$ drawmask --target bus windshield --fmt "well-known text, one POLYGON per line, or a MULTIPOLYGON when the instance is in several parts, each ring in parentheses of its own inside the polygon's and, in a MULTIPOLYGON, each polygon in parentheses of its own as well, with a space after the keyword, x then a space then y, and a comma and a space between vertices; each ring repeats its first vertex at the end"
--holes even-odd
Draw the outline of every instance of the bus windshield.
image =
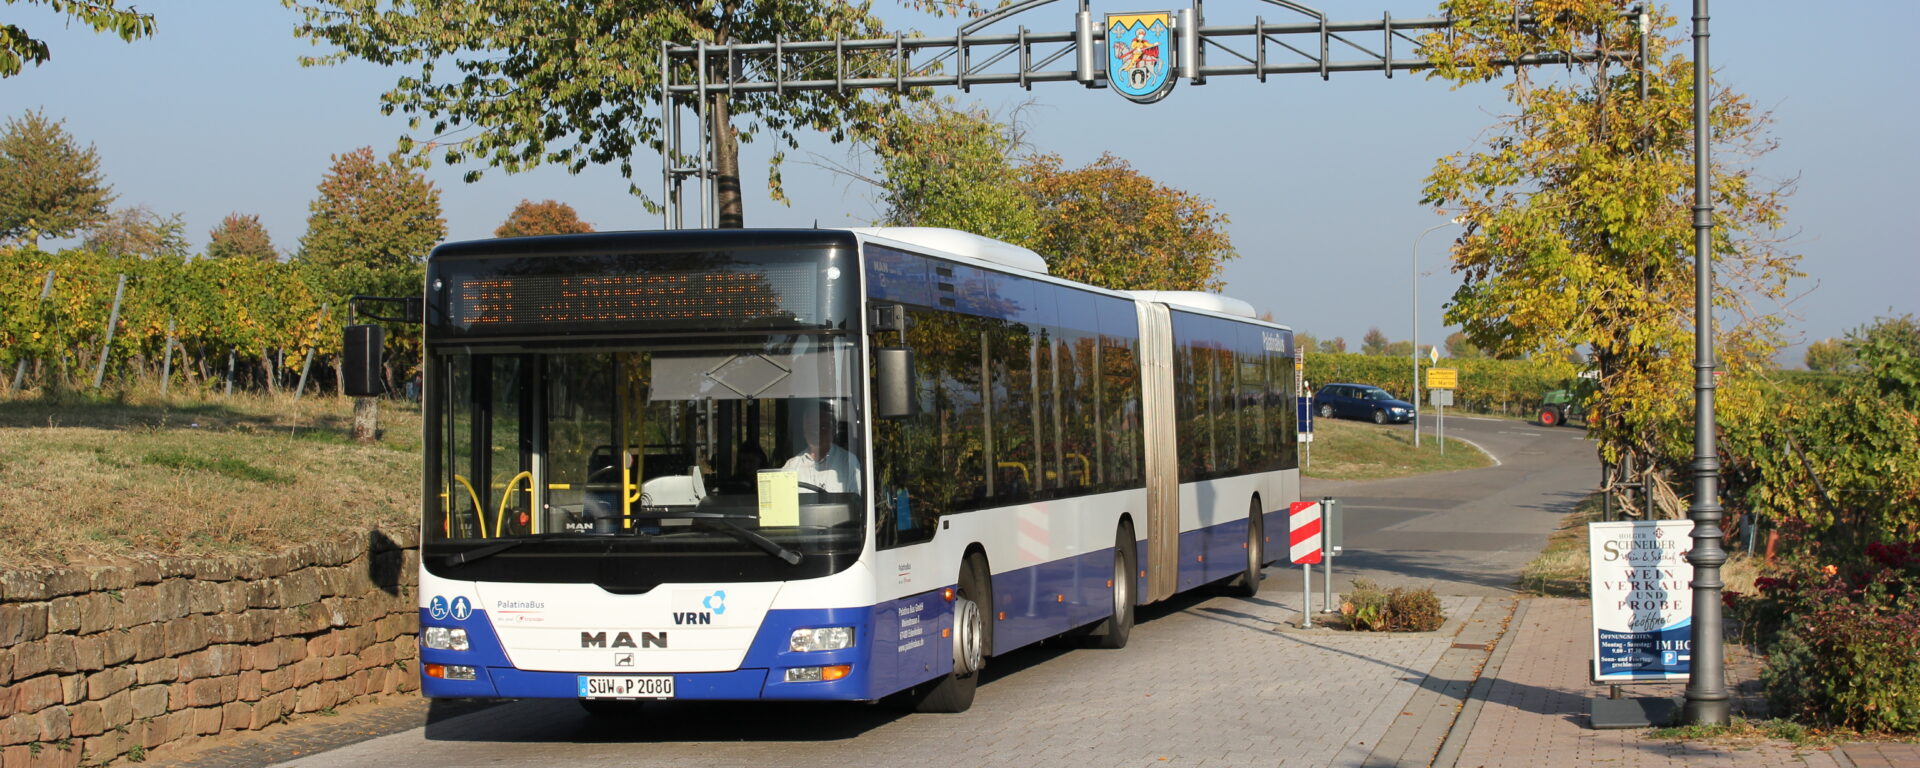
POLYGON ((430 385, 429 488, 424 531, 429 557, 459 563, 497 553, 536 568, 541 555, 595 553, 624 557, 763 556, 774 565, 824 553, 857 553, 863 543, 864 519, 861 431, 852 405, 856 347, 830 334, 786 334, 717 342, 549 349, 461 347, 435 357, 435 381, 430 385))

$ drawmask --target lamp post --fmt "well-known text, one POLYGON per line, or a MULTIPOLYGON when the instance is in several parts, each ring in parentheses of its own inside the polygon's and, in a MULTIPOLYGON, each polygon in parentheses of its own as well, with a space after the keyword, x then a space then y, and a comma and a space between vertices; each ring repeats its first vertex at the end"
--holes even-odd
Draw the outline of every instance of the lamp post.
POLYGON ((1463 223, 1462 218, 1457 217, 1448 221, 1428 228, 1418 235, 1413 243, 1412 254, 1412 279, 1413 283, 1412 302, 1412 349, 1410 356, 1412 363, 1412 373, 1410 393, 1411 403, 1414 408, 1413 435, 1414 446, 1418 448, 1420 441, 1420 415, 1418 361, 1419 357, 1418 332, 1418 251, 1419 245, 1426 235, 1443 227, 1463 223))
POLYGON ((1720 473, 1714 429, 1715 362, 1711 299, 1713 282, 1711 256, 1712 213, 1710 156, 1711 136, 1708 83, 1708 0, 1693 0, 1695 197, 1693 216, 1696 289, 1695 302, 1696 382, 1694 492, 1688 517, 1694 522, 1691 548, 1686 558, 1694 566, 1690 639, 1691 661, 1682 719, 1689 724, 1724 725, 1730 721, 1730 694, 1725 685, 1721 567, 1727 559, 1720 525, 1724 514, 1718 498, 1720 473))

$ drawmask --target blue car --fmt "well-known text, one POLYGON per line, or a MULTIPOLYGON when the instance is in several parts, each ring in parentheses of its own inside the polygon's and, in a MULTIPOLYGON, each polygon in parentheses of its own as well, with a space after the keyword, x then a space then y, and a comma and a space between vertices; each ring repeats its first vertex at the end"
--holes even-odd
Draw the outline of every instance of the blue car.
POLYGON ((1396 398, 1385 390, 1371 385, 1347 383, 1336 383, 1323 386, 1315 396, 1317 414, 1324 418, 1370 419, 1377 424, 1410 422, 1414 418, 1415 408, 1412 404, 1396 398))

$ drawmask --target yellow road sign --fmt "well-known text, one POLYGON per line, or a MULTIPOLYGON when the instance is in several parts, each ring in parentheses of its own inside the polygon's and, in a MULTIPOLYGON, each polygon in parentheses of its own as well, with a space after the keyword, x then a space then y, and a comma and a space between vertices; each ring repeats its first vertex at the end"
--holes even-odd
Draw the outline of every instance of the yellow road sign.
POLYGON ((1434 389, 1457 389, 1457 369, 1447 368, 1430 368, 1427 372, 1427 387, 1434 389))

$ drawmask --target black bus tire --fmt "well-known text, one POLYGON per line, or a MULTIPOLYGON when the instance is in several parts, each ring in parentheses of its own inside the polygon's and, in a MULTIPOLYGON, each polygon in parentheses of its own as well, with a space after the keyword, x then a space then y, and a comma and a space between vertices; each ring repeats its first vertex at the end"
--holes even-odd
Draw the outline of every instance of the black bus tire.
POLYGON ((963 563, 957 582, 952 630, 954 666, 948 674, 928 686, 915 703, 914 709, 919 712, 936 713, 957 713, 966 711, 971 706, 990 646, 992 619, 991 580, 984 561, 977 556, 969 556, 963 563))
POLYGON ((1118 649, 1126 647, 1135 619, 1135 603, 1137 544, 1131 524, 1123 522, 1117 529, 1113 569, 1112 614, 1096 626, 1089 638, 1090 647, 1106 649, 1118 649))
POLYGON ((1249 532, 1245 546, 1247 553, 1246 571, 1234 577, 1227 583, 1225 593, 1236 597, 1251 598, 1258 594, 1262 580, 1261 573, 1264 567, 1264 526, 1258 500, 1250 501, 1249 532))

